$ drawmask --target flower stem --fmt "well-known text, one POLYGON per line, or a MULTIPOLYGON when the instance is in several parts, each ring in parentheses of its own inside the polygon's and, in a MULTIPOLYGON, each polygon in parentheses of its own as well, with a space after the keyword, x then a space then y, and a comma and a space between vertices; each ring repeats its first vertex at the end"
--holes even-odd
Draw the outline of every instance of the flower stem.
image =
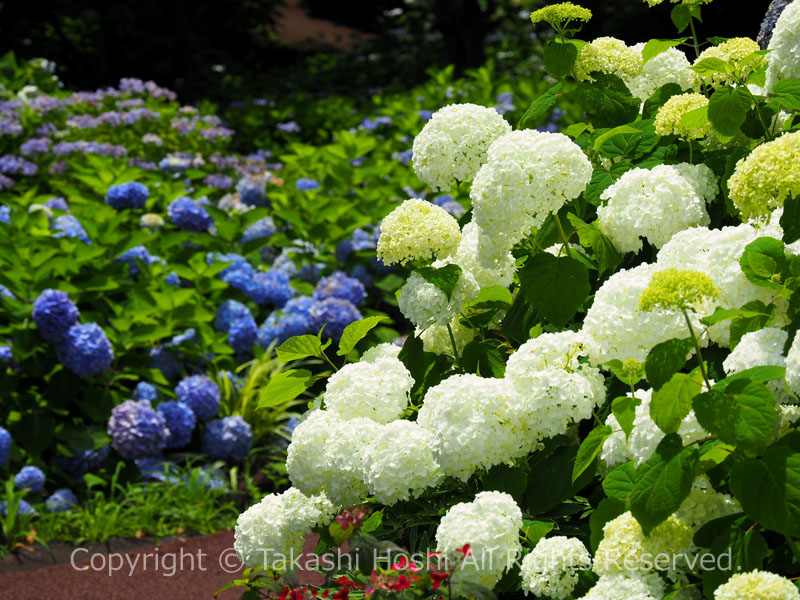
POLYGON ((704 361, 702 357, 700 346, 687 313, 685 309, 682 309, 683 314, 690 332, 691 337, 695 347, 696 352, 701 373, 708 390, 711 390, 711 385, 707 373, 704 361))
POLYGON ((459 370, 463 370, 460 357, 454 336, 449 321, 446 325, 450 340, 453 348, 455 364, 459 370))
POLYGON ((557 213, 554 213, 554 219, 564 244, 564 248, 568 257, 572 258, 572 256, 567 236, 566 236, 559 217, 557 213))
POLYGON ((696 53, 696 57, 699 57, 700 54, 699 43, 694 23, 694 18, 690 16, 690 20, 689 22, 691 30, 694 48, 696 53))

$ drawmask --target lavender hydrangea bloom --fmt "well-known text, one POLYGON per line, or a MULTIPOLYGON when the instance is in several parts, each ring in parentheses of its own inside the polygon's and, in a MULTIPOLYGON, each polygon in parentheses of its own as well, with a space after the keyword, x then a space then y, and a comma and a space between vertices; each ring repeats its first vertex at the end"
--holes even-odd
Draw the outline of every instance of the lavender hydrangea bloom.
POLYGON ((145 246, 141 245, 131 248, 115 259, 115 262, 126 262, 129 266, 129 273, 131 277, 136 278, 141 273, 141 269, 135 260, 138 260, 148 266, 154 263, 163 260, 156 256, 150 255, 145 246))
POLYGON ((4 428, 0 426, 0 465, 4 464, 8 461, 9 457, 12 440, 9 432, 4 428))
POLYGON ((314 299, 318 300, 322 300, 326 298, 338 298, 349 301, 356 306, 360 306, 364 301, 366 297, 366 291, 363 284, 356 279, 349 277, 343 272, 338 271, 327 277, 323 277, 316 286, 313 295, 314 299))
POLYGON ((268 317, 258 331, 258 345, 266 349, 273 343, 279 345, 291 337, 302 334, 311 333, 308 314, 286 313, 281 314, 273 311, 268 317))
POLYGON ((168 285, 175 287, 181 287, 181 280, 177 273, 171 272, 165 277, 164 282, 168 285))
POLYGON ((302 131, 298 124, 294 121, 287 121, 289 122, 279 123, 276 125, 276 129, 283 132, 290 133, 296 133, 302 131))
MULTIPOLYGON (((23 499, 19 499, 18 504, 17 515, 28 514, 33 514, 36 512, 33 508, 28 502, 23 499)), ((0 505, 0 512, 4 517, 7 516, 8 503, 4 500, 0 505)))
POLYGON ((1 205, 0 208, 0 223, 10 224, 10 206, 1 205))
POLYGON ((158 399, 159 393, 157 388, 149 382, 140 381, 135 388, 133 392, 133 398, 136 400, 143 400, 154 401, 158 399))
POLYGON ((258 328, 255 321, 252 317, 246 317, 237 320, 233 323, 229 331, 228 340, 228 344, 233 348, 236 353, 242 354, 250 352, 258 337, 258 328))
POLYGON ((107 204, 115 209, 120 210, 128 208, 133 209, 143 209, 149 196, 149 189, 144 185, 137 182, 128 182, 122 184, 111 186, 107 192, 105 198, 107 204))
POLYGON ((163 417, 169 431, 166 447, 172 449, 182 448, 190 443, 192 433, 196 423, 196 418, 190 407, 183 402, 170 401, 162 403, 158 406, 157 410, 163 417))
POLYGON ((124 458, 130 460, 158 455, 166 446, 169 433, 163 416, 153 409, 149 401, 143 400, 137 401, 127 400, 113 409, 108 423, 107 432, 112 439, 112 447, 124 458))
POLYGON ((59 341, 56 349, 59 360, 63 365, 81 378, 90 378, 103 374, 110 366, 114 359, 113 349, 104 331, 95 323, 73 325, 63 339, 59 341))
POLYGON ((253 319, 252 314, 247 306, 238 301, 229 299, 224 301, 218 308, 214 323, 215 329, 220 332, 229 332, 232 326, 236 321, 246 318, 253 319))
POLYGON ((265 304, 271 304, 277 307, 282 307, 287 301, 293 297, 294 293, 289 283, 289 278, 285 273, 272 269, 266 272, 259 271, 252 277, 251 282, 243 291, 256 303, 260 305, 265 304))
POLYGON ((68 204, 64 198, 58 197, 52 197, 44 203, 44 207, 45 206, 53 210, 62 210, 68 213, 70 209, 68 204))
POLYGON ((281 312, 288 314, 294 314, 308 318, 310 309, 316 301, 315 299, 309 296, 299 296, 290 300, 281 308, 281 312))
POLYGON ((241 242, 246 243, 256 239, 258 239, 270 237, 276 233, 277 229, 273 220, 268 216, 256 221, 247 227, 242 235, 241 242))
POLYGON ((175 335, 170 341, 165 344, 167 346, 179 346, 185 342, 189 342, 198 343, 198 339, 194 328, 190 328, 181 334, 175 335))
POLYGON ((51 230, 54 231, 53 238, 61 238, 65 237, 78 239, 84 243, 91 244, 90 240, 87 233, 80 222, 73 215, 60 215, 51 222, 51 230))
POLYGON ((184 402, 194 413, 197 419, 202 420, 206 420, 216 415, 219 409, 220 397, 220 392, 216 383, 206 376, 194 375, 183 379, 175 389, 178 400, 184 402))
POLYGON ((48 512, 63 512, 71 510, 77 506, 78 500, 74 493, 69 488, 62 488, 55 491, 51 496, 46 499, 46 505, 48 512))
POLYGON ((328 298, 316 302, 309 310, 309 324, 312 332, 317 332, 324 327, 323 335, 335 341, 339 340, 345 327, 355 321, 360 320, 362 316, 357 307, 348 301, 337 298, 328 298))
POLYGON ((34 466, 24 466, 14 478, 15 487, 20 490, 28 489, 33 492, 39 492, 44 486, 46 479, 45 475, 42 470, 34 466))
POLYGON ((296 183, 296 188, 301 191, 309 191, 320 188, 320 183, 313 179, 304 177, 297 180, 296 183))
POLYGON ((80 477, 87 473, 95 470, 99 468, 108 456, 111 448, 107 445, 95 450, 86 450, 78 452, 72 457, 58 456, 53 461, 56 465, 68 473, 80 477))
POLYGON ((69 329, 78 321, 79 311, 66 293, 58 290, 46 289, 35 299, 33 310, 33 319, 40 333, 44 339, 53 342, 57 341, 64 337, 69 329))
POLYGON ((15 298, 14 294, 7 288, 1 284, 0 285, 0 297, 5 297, 13 299, 15 298))
POLYGON ((51 144, 50 138, 31 138, 20 145, 20 153, 25 156, 32 156, 48 152, 51 144))
POLYGON ((171 222, 179 228, 186 231, 197 233, 207 231, 214 223, 214 221, 202 205, 188 197, 181 197, 171 202, 168 207, 167 212, 171 222))
POLYGON ((212 188, 224 190, 229 189, 233 185, 233 181, 230 176, 219 174, 208 174, 203 180, 204 185, 212 188))
POLYGON ((202 451, 215 460, 223 460, 234 463, 242 461, 246 457, 252 446, 252 432, 249 424, 239 416, 231 416, 210 421, 206 425, 202 440, 202 451))

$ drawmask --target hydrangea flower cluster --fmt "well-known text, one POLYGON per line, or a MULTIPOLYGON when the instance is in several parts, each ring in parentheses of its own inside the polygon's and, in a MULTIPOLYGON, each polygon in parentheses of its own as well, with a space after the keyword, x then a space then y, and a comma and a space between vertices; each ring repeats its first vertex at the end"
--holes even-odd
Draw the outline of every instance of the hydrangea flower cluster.
MULTIPOLYGON (((469 272, 462 271, 450 298, 438 287, 416 272, 412 273, 398 295, 398 303, 401 311, 416 327, 425 328, 434 324, 445 325, 457 314, 461 311, 464 305, 477 297, 480 289, 478 284, 469 272)), ((432 267, 437 268, 444 266, 443 262, 435 261, 432 267)))
POLYGON ((178 401, 182 402, 190 408, 199 422, 214 417, 218 412, 220 400, 220 393, 218 385, 207 376, 199 375, 194 375, 185 378, 179 382, 175 389, 178 401))
POLYGON ((795 600, 800 599, 800 591, 792 581, 778 575, 764 571, 755 570, 750 572, 734 574, 728 581, 717 588, 714 594, 715 600, 759 600, 763 599, 776 600, 795 600))
POLYGON ((108 189, 105 199, 107 204, 116 210, 129 209, 143 209, 149 196, 149 190, 145 185, 138 182, 129 182, 112 186, 108 189))
POLYGON ((12 442, 11 434, 4 428, 0 425, 0 465, 4 465, 8 461, 12 442))
POLYGON ((61 291, 52 289, 46 289, 35 300, 33 308, 33 318, 42 338, 52 342, 56 342, 62 339, 71 327, 77 323, 79 315, 79 311, 67 294, 61 291))
POLYGON ((114 360, 114 354, 112 346, 105 333, 96 323, 74 324, 56 345, 57 355, 61 363, 67 368, 80 377, 85 378, 96 377, 107 371, 114 360))
POLYGON ((206 423, 202 441, 202 451, 214 460, 221 460, 233 463, 241 462, 246 457, 252 446, 253 439, 251 427, 241 416, 230 416, 220 419, 216 419, 206 423))
POLYGON ((314 300, 323 300, 326 298, 337 298, 348 301, 355 306, 362 305, 366 297, 366 290, 363 284, 358 280, 348 276, 343 271, 336 271, 331 275, 323 278, 317 283, 313 295, 314 300))
POLYGON ((768 45, 769 53, 766 58, 768 65, 766 77, 766 89, 770 91, 779 80, 800 77, 800 69, 797 64, 796 56, 800 45, 800 5, 791 1, 783 10, 776 22, 768 45))
POLYGON ((537 596, 545 596, 558 600, 563 600, 569 597, 578 582, 578 571, 587 570, 591 567, 591 556, 582 542, 576 538, 558 536, 541 539, 530 553, 526 555, 521 564, 522 589, 537 596))
POLYGON ((641 73, 643 66, 643 60, 640 52, 633 48, 629 48, 624 41, 611 37, 600 37, 581 47, 574 66, 575 77, 580 81, 594 81, 590 74, 596 72, 615 75, 619 77, 630 87, 629 83, 641 73))
POLYGON ((149 457, 159 454, 166 446, 170 434, 163 416, 152 408, 149 401, 143 400, 138 401, 128 400, 113 408, 108 424, 107 431, 112 440, 112 447, 124 458, 130 460, 149 457))
POLYGON ((208 230, 213 226, 214 221, 203 206, 189 197, 184 196, 176 199, 170 203, 167 209, 167 213, 171 222, 179 228, 186 231, 200 233, 208 230))
POLYGON ((32 492, 37 492, 43 489, 46 479, 45 475, 39 467, 31 466, 24 466, 17 474, 14 478, 14 485, 19 490, 29 489, 32 492))
POLYGON ((308 309, 308 319, 310 330, 315 333, 322 330, 324 336, 336 341, 340 339, 345 327, 351 323, 360 320, 362 316, 357 307, 350 302, 339 298, 328 298, 316 302, 308 309))
POLYGON ((63 512, 72 510, 78 505, 78 500, 75 494, 69 488, 61 488, 52 493, 45 501, 48 512, 63 512))
MULTIPOLYGON (((697 87, 699 80, 697 74, 691 70, 691 65, 684 52, 676 48, 669 48, 644 62, 641 73, 626 82, 632 94, 643 102, 649 98, 660 88, 671 83, 677 84, 685 92, 690 89, 697 87)), ((645 44, 638 44, 631 47, 641 54, 645 44)))
POLYGON ((381 232, 377 248, 378 258, 385 264, 404 264, 410 260, 430 260, 432 256, 439 259, 447 257, 455 250, 461 239, 461 232, 457 221, 442 208, 425 200, 411 199, 404 202, 384 219, 381 224, 381 232))
MULTIPOLYGON (((718 45, 706 48, 698 57, 695 63, 696 64, 708 58, 715 58, 727 63, 731 63, 735 64, 754 53, 760 50, 758 43, 752 39, 739 37, 729 39, 718 45)), ((715 87, 731 83, 733 83, 733 76, 728 74, 717 72, 700 75, 701 80, 707 85, 715 87)), ((759 66, 758 63, 753 63, 752 68, 759 66)), ((766 59, 762 58, 765 63, 766 59)))
POLYGON ((157 412, 161 415, 169 431, 169 435, 166 442, 166 448, 171 449, 177 449, 182 448, 189 444, 196 422, 196 418, 194 412, 183 402, 169 401, 160 404, 157 408, 157 412))
POLYGON ((708 106, 709 101, 707 97, 698 93, 687 93, 670 97, 664 105, 657 112, 654 125, 656 133, 662 136, 677 135, 687 140, 692 140, 702 138, 711 134, 712 130, 710 122, 706 119, 701 119, 697 125, 686 126, 682 121, 683 117, 691 112, 708 106))

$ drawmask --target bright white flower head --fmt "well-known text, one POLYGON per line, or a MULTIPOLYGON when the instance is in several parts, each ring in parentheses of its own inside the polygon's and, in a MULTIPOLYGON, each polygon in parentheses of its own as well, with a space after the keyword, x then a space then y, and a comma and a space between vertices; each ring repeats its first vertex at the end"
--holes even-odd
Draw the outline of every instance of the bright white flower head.
POLYGON ((791 1, 783 11, 777 21, 768 47, 770 51, 767 55, 768 68, 766 78, 766 90, 771 90, 780 79, 800 78, 800 66, 797 61, 800 54, 800 4, 791 1))
POLYGON ((417 423, 435 434, 438 443, 437 458, 444 474, 466 481, 476 469, 507 462, 513 458, 526 454, 530 449, 527 412, 522 400, 508 380, 483 378, 472 374, 453 375, 427 390, 422 407, 419 412, 417 423))
MULTIPOLYGON (((657 89, 670 83, 678 84, 683 92, 697 86, 698 82, 697 74, 690 69, 691 65, 684 52, 676 48, 669 48, 644 63, 641 74, 632 78, 627 83, 632 94, 644 102, 654 94, 657 89)), ((645 44, 638 45, 634 47, 640 54, 645 44)))
POLYGON ((435 191, 451 189, 457 182, 471 182, 478 170, 485 161, 488 148, 495 139, 511 131, 511 127, 495 109, 471 104, 453 104, 445 107, 435 112, 415 139, 413 145, 413 166, 418 177, 435 191))
POLYGON ((786 366, 786 380, 789 390, 800 397, 800 335, 796 334, 785 360, 786 366))
MULTIPOLYGON (((776 327, 768 327, 744 334, 739 343, 723 362, 723 367, 727 375, 738 373, 750 368, 761 366, 775 366, 782 367, 786 366, 786 360, 783 355, 783 349, 788 337, 788 332, 776 327)), ((767 384, 778 402, 791 402, 793 399, 791 395, 785 391, 783 380, 771 380, 767 384)))
MULTIPOLYGON (((465 304, 473 300, 478 296, 480 289, 478 284, 470 273, 463 270, 449 300, 444 292, 433 284, 429 282, 416 272, 412 273, 398 295, 398 302, 401 312, 417 327, 424 328, 435 323, 445 324, 461 311, 465 304)), ((444 265, 434 263, 434 267, 438 268, 444 265)))
MULTIPOLYGON (((669 339, 687 337, 688 331, 683 315, 675 311, 657 311, 643 312, 638 308, 639 298, 649 284, 653 273, 662 269, 661 265, 643 264, 632 269, 619 271, 611 276, 598 290, 593 303, 587 312, 582 330, 583 340, 593 364, 600 365, 615 358, 623 362, 629 359, 645 362, 647 354, 655 345, 669 339)), ((689 314, 696 331, 703 331, 697 315, 689 314)), ((704 336, 700 341, 702 346, 708 343, 704 336)))
MULTIPOLYGON (((432 352, 438 355, 444 354, 452 356, 454 352, 453 345, 447 326, 434 323, 424 330, 417 328, 416 333, 423 340, 423 350, 426 352, 432 352)), ((475 338, 475 330, 461 324, 459 316, 455 316, 450 322, 450 326, 459 354, 462 352, 464 347, 475 338)))
POLYGON ((238 516, 234 534, 234 548, 240 560, 250 567, 264 567, 270 565, 272 561, 284 559, 288 562, 301 554, 305 535, 315 526, 328 523, 337 510, 324 495, 307 496, 293 487, 280 494, 270 494, 238 516))
POLYGON ((437 550, 449 555, 469 543, 470 553, 460 565, 464 572, 464 576, 492 589, 504 572, 512 567, 521 552, 521 545, 519 539, 519 531, 522 526, 522 513, 513 498, 506 493, 491 491, 477 493, 473 502, 456 504, 449 509, 442 519, 436 532, 437 550))
POLYGON ((496 286, 508 287, 512 282, 516 270, 515 259, 509 251, 497 256, 493 253, 487 253, 486 243, 482 249, 480 243, 481 237, 486 235, 474 221, 465 225, 462 234, 462 238, 454 257, 453 262, 472 275, 481 288, 496 286))
POLYGON ((748 573, 735 574, 724 584, 718 587, 714 593, 714 600, 800 600, 800 592, 792 581, 778 575, 763 571, 755 570, 748 573))
POLYGON ((411 199, 404 202, 390 213, 381 223, 381 232, 377 245, 377 256, 386 266, 397 263, 404 264, 410 260, 429 260, 433 258, 443 258, 454 252, 461 240, 461 231, 455 218, 440 207, 422 199, 411 199))
POLYGON ((656 573, 636 572, 618 572, 601 576, 593 588, 579 600, 662 600, 666 592, 663 580, 656 573))
POLYGON ((692 185, 696 193, 707 202, 711 202, 716 196, 719 190, 715 174, 711 168, 704 164, 679 163, 671 166, 675 170, 692 185))
POLYGON ((530 553, 523 560, 521 565, 522 589, 537 596, 545 596, 558 600, 563 600, 571 594, 578 582, 578 571, 587 570, 591 567, 591 556, 582 542, 576 538, 571 538, 563 536, 556 537, 541 539, 530 553))
POLYGON ((609 470, 617 466, 633 459, 627 437, 615 415, 611 412, 603 423, 612 428, 612 434, 604 441, 600 454, 600 458, 609 470))
POLYGON ((729 495, 717 492, 713 488, 707 477, 703 475, 695 479, 689 496, 685 498, 676 512, 675 516, 685 522, 695 531, 710 521, 742 511, 741 507, 737 501, 729 495))
POLYGON ((473 206, 473 219, 486 235, 479 240, 480 254, 501 255, 500 247, 506 253, 533 227, 539 227, 549 215, 557 211, 567 202, 575 198, 584 191, 592 176, 592 165, 582 151, 568 136, 558 133, 544 133, 532 130, 511 132, 497 139, 489 149, 486 162, 475 177, 470 195, 473 206), (484 250, 487 241, 497 247, 484 250))
POLYGON ((305 494, 317 494, 323 491, 336 505, 355 505, 368 495, 363 481, 362 468, 358 457, 360 451, 374 436, 376 423, 370 419, 360 418, 343 421, 330 411, 316 410, 294 430, 287 454, 286 468, 292 484, 305 494))
POLYGON ((708 225, 709 219, 703 198, 695 191, 695 187, 674 168, 666 165, 660 165, 650 169, 635 168, 624 173, 621 178, 601 194, 601 199, 607 202, 597 209, 598 226, 620 252, 638 252, 642 247, 641 238, 645 238, 653 245, 660 248, 675 234, 692 226, 708 225))
POLYGON ((347 364, 328 379, 324 398, 326 408, 343 420, 365 417, 379 423, 387 423, 399 418, 408 405, 410 391, 414 382, 409 372, 399 359, 388 357, 372 361, 347 364))
POLYGON ((642 73, 643 63, 641 53, 634 49, 627 46, 624 41, 611 37, 600 37, 581 47, 574 68, 577 79, 581 81, 594 81, 590 74, 595 71, 607 74, 614 74, 621 78, 630 89, 632 82, 642 73))
POLYGON ((361 363, 373 363, 381 359, 388 358, 398 358, 402 347, 392 343, 381 343, 365 351, 360 360, 361 363))
POLYGON ((434 457, 436 440, 432 433, 413 422, 405 420, 398 420, 381 427, 372 441, 360 450, 360 457, 363 467, 365 482, 370 493, 382 504, 391 505, 399 501, 419 496, 426 488, 435 487, 442 477, 438 463, 434 457))

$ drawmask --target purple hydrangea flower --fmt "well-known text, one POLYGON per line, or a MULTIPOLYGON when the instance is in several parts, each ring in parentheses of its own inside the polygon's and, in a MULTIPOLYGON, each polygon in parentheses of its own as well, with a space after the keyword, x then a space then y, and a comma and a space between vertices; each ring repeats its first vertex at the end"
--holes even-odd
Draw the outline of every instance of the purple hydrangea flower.
POLYGON ((78 452, 72 457, 59 456, 54 459, 54 463, 68 473, 81 477, 85 474, 99 468, 108 456, 111 448, 107 445, 95 450, 86 450, 78 452))
POLYGON ((296 133, 302 131, 298 124, 294 121, 287 121, 289 122, 279 123, 276 125, 276 129, 283 132, 290 133, 296 133))
POLYGON ((84 243, 91 244, 90 240, 87 233, 80 222, 73 215, 60 215, 51 221, 51 230, 54 231, 53 238, 61 238, 65 237, 78 239, 84 243))
POLYGON ((25 156, 32 156, 48 152, 51 144, 50 138, 32 138, 20 145, 20 153, 25 156))
POLYGON ((242 235, 241 242, 246 243, 256 239, 258 239, 270 237, 276 233, 277 229, 273 220, 268 216, 254 222, 247 227, 242 235))
POLYGON ((310 329, 309 318, 307 314, 300 314, 287 312, 283 313, 273 312, 268 317, 258 331, 258 344, 262 347, 266 349, 274 342, 277 346, 293 336, 310 333, 310 329))
POLYGON ((320 183, 313 179, 304 177, 297 180, 296 184, 296 188, 301 191, 309 191, 320 188, 320 183))
POLYGON ((222 460, 234 463, 242 461, 247 455, 252 446, 252 432, 249 424, 239 416, 231 416, 210 421, 206 425, 202 440, 202 451, 215 460, 222 460))
POLYGON ((339 298, 348 301, 356 306, 360 306, 364 301, 366 297, 366 291, 363 284, 356 279, 349 277, 343 272, 338 271, 327 277, 323 277, 316 286, 313 295, 314 299, 318 300, 322 300, 326 298, 339 298))
POLYGON ((158 455, 166 447, 169 431, 163 416, 153 409, 149 401, 143 400, 137 401, 127 400, 113 409, 108 423, 107 432, 112 439, 112 447, 124 458, 130 460, 158 455))
POLYGON ((69 206, 65 199, 60 197, 52 197, 43 205, 53 210, 61 210, 67 212, 70 210, 69 206))
POLYGON ((266 304, 271 304, 276 307, 282 307, 287 301, 293 297, 294 293, 289 283, 289 279, 285 273, 272 269, 266 272, 260 271, 255 273, 250 282, 243 291, 257 304, 261 305, 266 304))
POLYGON ((202 205, 188 197, 181 197, 171 202, 168 207, 167 212, 171 222, 179 228, 186 231, 193 232, 203 232, 208 230, 214 223, 214 221, 202 205))
POLYGON ((158 406, 157 410, 163 417, 169 431, 166 447, 172 449, 182 448, 190 443, 192 433, 196 423, 196 418, 190 407, 183 402, 170 401, 162 403, 158 406))
POLYGON ((138 263, 137 265, 136 259, 148 266, 162 259, 161 258, 149 254, 145 246, 140 245, 131 248, 115 259, 115 262, 126 262, 129 266, 129 273, 132 278, 136 278, 142 272, 138 263))
POLYGON ((58 290, 46 289, 35 299, 33 310, 33 319, 42 337, 49 341, 54 342, 63 338, 71 327, 76 324, 79 316, 79 311, 66 293, 58 290))
POLYGON ((135 388, 133 392, 133 399, 138 400, 143 400, 154 401, 158 399, 159 395, 158 389, 153 384, 144 381, 140 381, 135 388))
POLYGON ((214 326, 217 331, 224 332, 229 332, 233 324, 238 320, 247 318, 252 319, 252 314, 247 306, 238 301, 229 299, 224 301, 218 308, 214 322, 214 326))
POLYGON ((217 414, 219 408, 220 398, 220 392, 216 383, 206 376, 195 375, 183 379, 175 389, 178 400, 184 402, 194 413, 197 419, 201 420, 205 420, 209 419, 217 414))
POLYGON ((348 301, 337 298, 327 298, 317 302, 309 309, 309 324, 312 332, 317 332, 324 327, 323 335, 335 341, 339 340, 345 327, 351 323, 360 320, 362 316, 357 307, 348 301))
POLYGON ((10 207, 3 204, 0 208, 0 223, 10 224, 10 207))
POLYGON ((34 466, 24 466, 15 477, 14 480, 15 487, 20 490, 28 489, 33 492, 39 492, 44 486, 46 479, 45 475, 42 470, 34 466))
POLYGON ((258 328, 255 321, 252 317, 245 317, 237 320, 233 323, 229 331, 228 340, 228 344, 233 348, 236 353, 242 354, 250 352, 258 337, 258 328))
POLYGON ((71 510, 77 506, 78 500, 74 493, 69 488, 62 488, 55 491, 51 496, 46 499, 46 505, 48 512, 63 512, 71 510))
POLYGON ((7 462, 9 458, 12 441, 11 437, 8 431, 0 425, 0 465, 3 465, 7 462))
POLYGON ((115 209, 120 210, 128 208, 133 209, 143 209, 149 196, 149 191, 146 186, 138 182, 128 182, 122 184, 111 186, 107 192, 105 198, 107 204, 115 209))
POLYGON ((74 324, 59 342, 56 349, 59 360, 63 365, 81 378, 89 378, 98 376, 108 370, 114 359, 113 349, 104 331, 96 323, 74 324))
POLYGON ((309 296, 299 296, 290 300, 281 308, 281 312, 288 314, 294 314, 306 317, 307 319, 311 307, 316 301, 315 299, 309 296))
MULTIPOLYGON (((29 514, 35 514, 35 510, 33 508, 28 502, 23 499, 18 499, 18 508, 17 513, 18 515, 29 514)), ((8 503, 4 500, 0 505, 0 512, 4 517, 7 516, 7 511, 8 503)))

